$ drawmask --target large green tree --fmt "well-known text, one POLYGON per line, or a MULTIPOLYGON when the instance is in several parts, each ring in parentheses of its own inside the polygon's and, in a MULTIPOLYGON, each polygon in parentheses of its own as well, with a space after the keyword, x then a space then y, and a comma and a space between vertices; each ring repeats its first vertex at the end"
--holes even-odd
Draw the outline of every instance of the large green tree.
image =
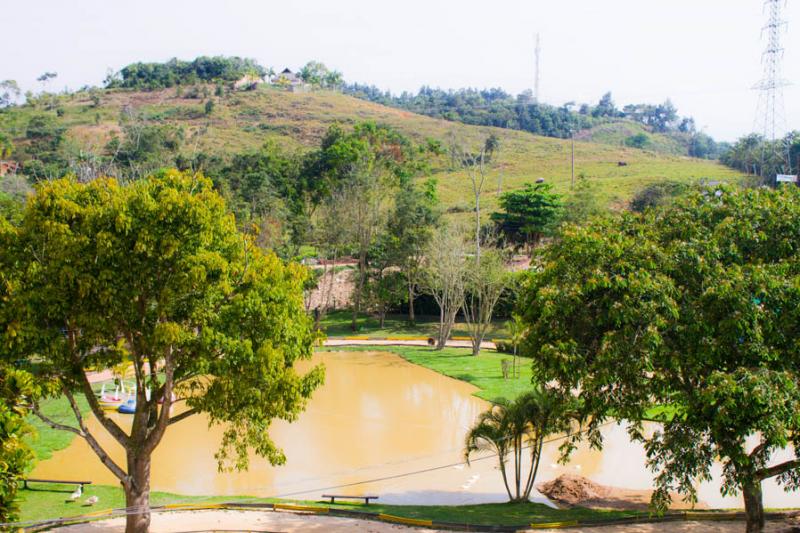
POLYGON ((493 213, 491 217, 500 231, 509 242, 530 248, 538 243, 545 234, 552 230, 558 218, 561 207, 561 196, 553 192, 551 184, 545 183, 531 184, 527 182, 522 189, 511 191, 503 194, 499 201, 502 211, 493 213))
POLYGON ((420 289, 422 270, 424 266, 424 253, 441 218, 441 211, 439 207, 435 180, 425 181, 424 187, 418 187, 412 182, 405 183, 398 191, 395 197, 395 205, 390 217, 391 222, 388 227, 389 253, 392 263, 399 268, 404 277, 407 291, 408 315, 409 323, 413 325, 415 321, 415 312, 414 301, 420 289))
POLYGON ((629 420, 631 437, 644 442, 650 467, 657 473, 654 503, 664 507, 673 489, 695 498, 695 481, 708 479, 714 461, 723 463, 723 493, 743 493, 750 531, 760 531, 764 524, 761 481, 775 476, 788 490, 800 487, 800 293, 800 193, 794 188, 783 191, 721 189, 698 192, 677 205, 567 229, 560 240, 543 251, 540 270, 532 276, 520 309, 530 327, 524 350, 534 358, 534 378, 542 383, 555 383, 564 395, 578 391, 589 427, 588 438, 598 444, 601 438, 598 428, 609 417, 629 420), (645 434, 641 422, 655 405, 666 413, 661 430, 645 434), (794 446, 794 458, 777 462, 774 453, 794 446))
POLYGON ((250 449, 275 465, 285 461, 283 453, 268 437, 272 419, 294 420, 324 376, 319 366, 303 376, 294 371, 295 361, 310 357, 315 335, 303 308, 302 287, 307 274, 301 266, 282 263, 273 253, 264 253, 238 230, 221 197, 213 190, 209 180, 176 171, 165 171, 124 186, 111 179, 99 179, 84 185, 68 178, 42 184, 27 206, 20 226, 4 232, 0 266, 11 273, 13 288, 3 306, 13 306, 15 313, 0 313, 5 337, 15 339, 11 357, 36 356, 41 382, 50 382, 68 399, 77 420, 73 426, 51 420, 34 405, 33 412, 51 426, 83 437, 103 464, 118 478, 126 494, 127 532, 147 531, 150 522, 149 501, 151 456, 169 427, 195 414, 204 413, 210 423, 225 427, 218 458, 222 468, 247 468, 250 449), (88 377, 96 368, 109 368, 128 359, 133 365, 136 384, 136 409, 128 432, 102 410, 88 377), (101 445, 77 405, 76 396, 83 395, 102 428, 125 450, 125 463, 118 463, 101 445))

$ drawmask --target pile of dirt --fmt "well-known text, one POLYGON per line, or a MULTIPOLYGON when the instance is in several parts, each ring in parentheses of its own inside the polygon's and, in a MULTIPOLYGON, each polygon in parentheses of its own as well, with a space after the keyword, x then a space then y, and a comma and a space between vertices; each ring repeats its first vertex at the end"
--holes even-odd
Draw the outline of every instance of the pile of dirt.
MULTIPOLYGON (((584 477, 568 474, 564 474, 554 480, 537 485, 537 489, 544 495, 555 503, 570 507, 575 506, 597 509, 637 510, 648 510, 653 491, 649 489, 629 489, 600 485, 584 477)), ((699 509, 706 509, 707 505, 701 501, 695 504, 683 500, 683 496, 676 493, 669 493, 672 500, 669 509, 674 510, 699 509)))
POLYGON ((589 500, 595 500, 607 497, 611 492, 609 488, 595 483, 584 477, 571 474, 564 474, 551 481, 539 484, 537 488, 541 493, 551 500, 560 503, 570 505, 576 505, 589 500))

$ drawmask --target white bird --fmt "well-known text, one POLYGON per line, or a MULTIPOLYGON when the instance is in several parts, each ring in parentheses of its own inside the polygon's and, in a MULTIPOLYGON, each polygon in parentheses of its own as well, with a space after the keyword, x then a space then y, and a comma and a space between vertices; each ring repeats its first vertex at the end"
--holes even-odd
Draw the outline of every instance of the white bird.
POLYGON ((82 487, 80 484, 77 489, 72 493, 67 501, 68 502, 73 502, 77 500, 81 497, 82 493, 82 487))
POLYGON ((99 497, 95 495, 90 497, 85 501, 84 505, 88 506, 92 506, 93 505, 99 501, 99 497))

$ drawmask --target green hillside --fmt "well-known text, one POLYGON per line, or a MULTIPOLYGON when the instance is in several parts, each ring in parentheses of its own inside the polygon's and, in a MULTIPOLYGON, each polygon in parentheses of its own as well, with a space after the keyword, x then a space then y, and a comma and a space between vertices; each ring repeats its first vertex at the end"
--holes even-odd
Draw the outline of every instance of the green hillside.
MULTIPOLYGON (((495 203, 499 186, 505 191, 541 177, 552 183, 558 192, 568 192, 570 180, 570 141, 536 136, 522 131, 466 125, 427 117, 328 91, 293 93, 264 85, 253 91, 234 92, 220 97, 214 96, 214 87, 209 85, 203 98, 188 98, 174 89, 140 92, 120 89, 62 95, 48 105, 15 107, 0 114, 0 129, 14 139, 18 147, 24 147, 26 124, 36 114, 52 114, 67 131, 68 146, 74 151, 101 153, 112 135, 120 131, 119 120, 123 112, 135 111, 148 121, 182 126, 186 135, 182 151, 190 156, 201 151, 226 157, 234 153, 256 148, 270 139, 289 149, 303 150, 317 144, 328 127, 337 122, 346 125, 367 120, 386 123, 419 142, 432 137, 445 144, 453 134, 478 147, 491 132, 500 139, 501 149, 485 189, 485 206, 491 209, 495 203), (210 115, 203 113, 207 99, 214 100, 214 108, 210 115)), ((638 189, 651 182, 666 179, 688 182, 702 179, 739 180, 742 174, 714 162, 613 145, 603 138, 603 144, 579 140, 575 147, 576 173, 596 182, 608 202, 620 206, 638 189)), ((448 207, 465 208, 470 204, 470 184, 464 173, 450 170, 447 157, 433 163, 432 172, 438 178, 441 198, 448 207)))

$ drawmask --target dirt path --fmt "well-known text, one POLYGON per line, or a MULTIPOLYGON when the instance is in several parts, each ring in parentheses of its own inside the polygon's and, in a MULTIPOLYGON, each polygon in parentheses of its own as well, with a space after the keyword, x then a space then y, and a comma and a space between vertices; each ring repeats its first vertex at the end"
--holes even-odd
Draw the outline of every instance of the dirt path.
MULTIPOLYGON (((444 530, 410 527, 369 520, 287 512, 261 511, 182 511, 178 512, 154 513, 150 529, 154 533, 181 533, 209 531, 283 532, 288 533, 305 532, 348 533, 354 531, 372 533, 392 533, 407 532, 430 533, 444 530)), ((700 522, 690 521, 593 527, 537 530, 528 530, 532 532, 546 531, 568 533, 584 532, 590 533, 743 533, 746 529, 743 521, 700 522)), ((124 531, 124 519, 119 518, 59 528, 58 531, 68 533, 119 533, 124 531)), ((798 523, 791 520, 767 522, 765 533, 790 533, 800 531, 798 523)))
MULTIPOLYGON (((433 532, 441 530, 415 528, 368 520, 287 512, 261 511, 175 511, 153 514, 150 531, 154 533, 168 533, 214 531, 280 532, 284 533, 305 532, 348 533, 356 531, 374 533, 390 533, 415 531, 420 533, 433 532)), ((58 532, 81 533, 118 533, 124 531, 124 519, 120 518, 59 528, 58 532)))

